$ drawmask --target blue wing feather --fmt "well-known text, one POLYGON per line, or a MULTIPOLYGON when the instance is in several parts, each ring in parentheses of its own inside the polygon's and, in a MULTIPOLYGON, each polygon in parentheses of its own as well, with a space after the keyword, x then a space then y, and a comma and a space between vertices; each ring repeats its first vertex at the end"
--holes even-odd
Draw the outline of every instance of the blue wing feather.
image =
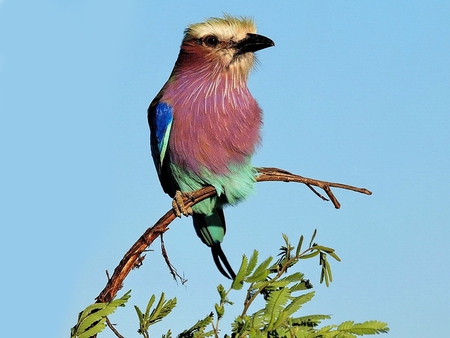
POLYGON ((152 133, 152 143, 151 141, 152 155, 159 174, 166 153, 170 132, 171 127, 173 119, 173 111, 172 107, 168 104, 164 102, 158 102, 155 106, 150 118, 152 119, 150 124, 152 133))

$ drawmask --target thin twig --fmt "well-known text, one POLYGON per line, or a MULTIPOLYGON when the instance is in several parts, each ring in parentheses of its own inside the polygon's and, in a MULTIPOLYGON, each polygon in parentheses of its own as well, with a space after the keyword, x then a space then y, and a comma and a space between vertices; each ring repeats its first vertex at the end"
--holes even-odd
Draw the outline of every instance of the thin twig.
POLYGON ((321 194, 316 190, 315 189, 314 187, 309 184, 306 184, 306 185, 311 191, 324 201, 329 201, 329 199, 328 199, 321 194))
POLYGON ((108 317, 106 317, 106 322, 108 326, 118 338, 123 338, 125 337, 121 335, 110 321, 108 317))
POLYGON ((187 281, 187 279, 183 278, 177 271, 176 269, 170 261, 166 250, 163 238, 163 234, 162 233, 160 237, 161 243, 161 252, 164 259, 174 280, 176 281, 180 280, 181 284, 184 285, 187 281))

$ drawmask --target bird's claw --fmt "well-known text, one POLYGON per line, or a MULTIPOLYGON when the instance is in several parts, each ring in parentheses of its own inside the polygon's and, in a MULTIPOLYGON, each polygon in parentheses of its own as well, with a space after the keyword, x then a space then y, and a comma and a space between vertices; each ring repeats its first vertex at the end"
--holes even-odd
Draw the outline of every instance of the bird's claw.
POLYGON ((172 201, 172 206, 175 213, 177 217, 181 217, 181 213, 185 216, 193 215, 192 214, 193 212, 191 207, 186 207, 183 199, 185 196, 189 197, 189 195, 185 193, 183 193, 177 190, 175 195, 172 201))

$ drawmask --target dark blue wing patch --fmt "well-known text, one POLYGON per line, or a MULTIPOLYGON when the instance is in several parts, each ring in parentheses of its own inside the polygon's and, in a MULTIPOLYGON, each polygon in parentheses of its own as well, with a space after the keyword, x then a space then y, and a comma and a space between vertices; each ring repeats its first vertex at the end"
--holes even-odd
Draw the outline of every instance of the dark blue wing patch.
POLYGON ((168 131, 167 129, 171 123, 173 118, 172 111, 172 107, 165 102, 161 102, 156 105, 155 114, 155 122, 156 128, 155 133, 158 145, 159 153, 162 150, 165 136, 168 131))
POLYGON ((155 127, 154 131, 156 139, 157 151, 159 156, 154 157, 156 163, 159 171, 162 164, 166 151, 168 143, 173 116, 173 111, 172 107, 168 104, 164 102, 160 102, 155 106, 154 127, 155 127))

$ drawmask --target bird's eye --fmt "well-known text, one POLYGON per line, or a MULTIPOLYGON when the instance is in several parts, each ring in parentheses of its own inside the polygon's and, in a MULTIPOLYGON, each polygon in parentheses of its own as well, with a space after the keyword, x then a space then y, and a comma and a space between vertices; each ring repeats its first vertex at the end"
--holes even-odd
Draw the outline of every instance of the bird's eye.
POLYGON ((219 42, 218 38, 216 36, 210 35, 212 36, 208 36, 204 38, 203 37, 203 41, 206 46, 212 47, 216 46, 219 42))

